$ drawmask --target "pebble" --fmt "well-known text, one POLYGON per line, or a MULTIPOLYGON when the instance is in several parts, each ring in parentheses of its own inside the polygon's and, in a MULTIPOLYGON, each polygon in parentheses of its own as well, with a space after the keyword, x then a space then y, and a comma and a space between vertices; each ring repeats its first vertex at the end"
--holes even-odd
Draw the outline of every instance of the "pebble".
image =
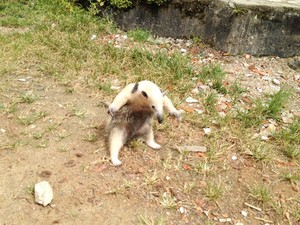
POLYGON ((261 140, 265 141, 269 139, 268 136, 262 135, 261 138, 261 140))
POLYGON ((199 85, 198 88, 199 91, 209 91, 210 89, 211 88, 207 85, 199 85))
POLYGON ((276 85, 280 85, 280 81, 278 79, 274 78, 273 80, 272 78, 272 82, 276 85))
POLYGON ((96 39, 97 36, 95 34, 91 36, 90 40, 92 40, 96 39))
POLYGON ((185 208, 181 206, 179 209, 180 213, 182 214, 186 213, 186 209, 185 208))
POLYGON ((187 97, 185 101, 188 103, 198 103, 199 101, 198 100, 191 97, 188 97, 188 99, 187 97))
POLYGON ((238 159, 236 155, 234 155, 230 158, 234 161, 238 159))
POLYGON ((241 211, 242 216, 247 217, 248 216, 248 212, 244 210, 241 211))
POLYGON ((220 217, 219 222, 224 223, 233 221, 231 219, 231 218, 221 218, 220 217))
POLYGON ((0 130, 3 134, 4 132, 5 134, 6 130, 1 128, 0 130))
POLYGON ((203 128, 204 132, 206 135, 210 135, 211 133, 211 128, 203 128))
POLYGON ((51 202, 53 198, 53 191, 50 185, 47 181, 41 181, 43 182, 36 183, 34 188, 35 194, 35 202, 44 206, 46 206, 51 203, 51 202))
POLYGON ((180 49, 181 53, 183 53, 183 54, 187 52, 187 50, 183 48, 180 49))

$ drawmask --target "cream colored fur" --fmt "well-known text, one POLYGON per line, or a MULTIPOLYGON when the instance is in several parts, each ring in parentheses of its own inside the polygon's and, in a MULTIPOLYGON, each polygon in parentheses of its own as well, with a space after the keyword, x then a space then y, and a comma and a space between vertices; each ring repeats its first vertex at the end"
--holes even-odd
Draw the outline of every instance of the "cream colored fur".
MULTIPOLYGON (((131 102, 130 107, 148 106, 149 110, 153 110, 154 115, 162 122, 163 114, 163 110, 165 110, 171 115, 175 116, 179 120, 181 120, 181 116, 177 109, 173 105, 170 99, 166 95, 162 94, 158 86, 150 81, 142 81, 138 83, 137 89, 133 93, 133 90, 136 84, 133 83, 128 85, 123 89, 120 92, 115 98, 111 104, 108 109, 108 113, 112 116, 111 120, 115 119, 114 118, 114 114, 118 112, 121 108, 129 102, 131 102), (148 97, 142 96, 142 91, 146 93, 148 97)), ((127 126, 116 126, 111 128, 109 136, 109 148, 111 161, 114 166, 118 166, 123 163, 119 160, 119 152, 125 143, 127 142, 126 137, 128 131, 124 128, 127 126)), ((155 142, 154 137, 152 126, 152 116, 150 122, 146 120, 136 133, 141 135, 145 142, 148 146, 154 149, 159 149, 162 147, 157 143, 155 142)))

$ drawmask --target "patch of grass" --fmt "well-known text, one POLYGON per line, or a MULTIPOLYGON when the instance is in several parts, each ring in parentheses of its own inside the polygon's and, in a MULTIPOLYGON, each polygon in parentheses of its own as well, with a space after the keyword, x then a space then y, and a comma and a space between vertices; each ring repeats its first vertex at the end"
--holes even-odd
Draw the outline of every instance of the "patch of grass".
POLYGON ((18 109, 18 103, 14 101, 10 102, 12 103, 4 104, 2 105, 1 110, 2 110, 7 113, 15 113, 18 109))
POLYGON ((169 193, 168 192, 164 192, 161 197, 161 199, 160 203, 164 208, 171 209, 176 207, 177 205, 177 199, 169 193))
POLYGON ((208 183, 204 190, 203 189, 205 197, 209 199, 211 201, 216 201, 222 198, 223 192, 223 190, 221 186, 213 183, 208 183))
POLYGON ((146 42, 150 36, 150 33, 147 31, 142 29, 136 28, 138 29, 130 30, 129 30, 127 34, 128 34, 129 37, 133 38, 134 41, 141 42, 146 42))
POLYGON ((145 183, 148 186, 152 186, 159 182, 160 177, 158 172, 156 171, 152 172, 154 173, 149 173, 145 174, 145 179, 144 177, 145 183))
POLYGON ((111 86, 109 83, 100 83, 97 85, 100 90, 102 90, 105 94, 109 94, 113 93, 113 89, 112 91, 111 86))
POLYGON ((293 172, 289 172, 282 175, 282 178, 287 181, 291 182, 295 182, 300 180, 299 171, 295 172, 294 170, 293 172))
POLYGON ((34 102, 35 100, 36 102, 37 97, 32 91, 28 91, 30 92, 27 92, 21 95, 18 102, 21 103, 25 103, 30 104, 34 102))
POLYGON ((274 138, 277 143, 278 147, 279 150, 283 152, 286 156, 294 160, 300 158, 300 125, 299 120, 294 120, 293 122, 286 127, 283 127, 282 129, 275 133, 274 138))
POLYGON ((0 150, 12 150, 17 149, 20 145, 21 147, 21 141, 17 140, 19 141, 15 141, 10 143, 1 143, 0 146, 0 150))
POLYGON ((235 102, 239 99, 240 99, 242 93, 247 92, 247 89, 244 88, 240 86, 240 85, 236 80, 234 83, 229 86, 228 94, 232 97, 234 102, 235 102))
POLYGON ((75 116, 80 118, 84 118, 85 117, 85 113, 86 113, 83 109, 77 108, 73 108, 71 114, 73 116, 75 116))
POLYGON ((35 191, 34 188, 34 184, 30 184, 32 185, 28 185, 26 188, 26 192, 30 195, 34 195, 35 191))
POLYGON ((44 112, 36 112, 38 113, 33 113, 29 115, 22 115, 17 117, 18 119, 21 123, 22 124, 27 126, 32 124, 39 120, 40 119, 46 117, 47 114, 44 112))
POLYGON ((295 160, 300 158, 300 147, 297 145, 291 145, 293 146, 288 146, 282 151, 284 151, 284 155, 285 155, 290 158, 295 160))
POLYGON ((206 111, 208 114, 212 114, 216 113, 216 107, 215 109, 216 105, 217 101, 218 101, 217 94, 215 91, 212 91, 209 93, 208 94, 204 100, 204 106, 206 110, 206 111))
POLYGON ((202 67, 202 70, 200 74, 198 75, 201 81, 206 84, 210 84, 211 81, 211 83, 213 88, 220 93, 225 94, 228 92, 226 88, 223 84, 223 83, 225 76, 225 72, 224 72, 219 64, 209 64, 211 65, 206 65, 202 67))
POLYGON ((93 143, 97 141, 97 135, 94 133, 89 133, 86 135, 85 136, 83 140, 93 143))
POLYGON ((249 188, 250 196, 255 200, 265 205, 266 204, 271 202, 272 198, 271 192, 268 187, 264 184, 255 184, 255 185, 249 188))
POLYGON ((278 120, 280 119, 280 114, 287 102, 291 95, 291 89, 283 88, 281 88, 278 92, 272 95, 270 95, 267 101, 265 106, 266 106, 263 112, 263 115, 267 118, 272 118, 278 120))
POLYGON ((132 1, 130 0, 110 0, 110 4, 115 7, 120 9, 124 9, 128 8, 132 5, 132 1))
POLYGON ((263 113, 264 109, 264 105, 262 101, 259 99, 255 99, 250 109, 238 109, 236 118, 238 119, 245 128, 255 127, 261 124, 264 118, 263 113))
POLYGON ((187 182, 189 183, 184 183, 184 185, 182 189, 182 191, 184 194, 188 194, 192 192, 192 190, 193 190, 197 187, 195 183, 196 182, 187 182))
POLYGON ((156 218, 152 218, 148 216, 139 216, 137 225, 163 225, 165 224, 164 219, 162 216, 156 218))
POLYGON ((300 222, 300 207, 299 209, 300 204, 299 203, 297 208, 293 213, 293 215, 297 221, 298 222, 300 222))
POLYGON ((259 142, 257 143, 253 143, 253 146, 251 146, 252 157, 257 161, 266 162, 270 161, 272 157, 271 155, 272 151, 271 152, 271 147, 266 144, 259 142))
POLYGON ((41 139, 43 137, 44 133, 45 132, 37 132, 33 134, 33 138, 36 139, 41 139))
POLYGON ((159 6, 163 5, 164 4, 170 0, 146 0, 148 4, 155 4, 159 6))
POLYGON ((193 167, 196 172, 202 174, 207 174, 211 172, 213 168, 212 167, 208 162, 198 162, 194 164, 193 167))

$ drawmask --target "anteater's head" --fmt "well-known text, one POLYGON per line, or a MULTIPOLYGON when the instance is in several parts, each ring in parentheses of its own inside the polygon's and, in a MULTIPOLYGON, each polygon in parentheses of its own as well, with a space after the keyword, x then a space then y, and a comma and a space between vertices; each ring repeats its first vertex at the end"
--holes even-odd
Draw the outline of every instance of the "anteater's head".
POLYGON ((164 93, 162 93, 160 89, 157 85, 150 81, 145 80, 139 82, 135 84, 132 90, 132 94, 136 95, 139 99, 141 101, 145 104, 151 108, 156 116, 159 123, 163 123, 163 103, 164 93))

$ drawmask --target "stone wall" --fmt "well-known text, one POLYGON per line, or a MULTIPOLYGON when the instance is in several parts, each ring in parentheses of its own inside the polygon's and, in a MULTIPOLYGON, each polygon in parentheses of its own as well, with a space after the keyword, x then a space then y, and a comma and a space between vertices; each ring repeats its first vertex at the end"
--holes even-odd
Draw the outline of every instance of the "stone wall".
POLYGON ((219 0, 174 0, 162 6, 150 5, 139 1, 135 2, 134 7, 124 11, 114 11, 113 16, 118 25, 126 30, 139 27, 140 28, 146 29, 159 36, 179 38, 183 38, 200 37, 203 41, 216 49, 234 54, 240 54, 247 53, 258 56, 269 55, 274 55, 282 57, 287 57, 300 55, 300 9, 293 8, 241 5, 219 0))

